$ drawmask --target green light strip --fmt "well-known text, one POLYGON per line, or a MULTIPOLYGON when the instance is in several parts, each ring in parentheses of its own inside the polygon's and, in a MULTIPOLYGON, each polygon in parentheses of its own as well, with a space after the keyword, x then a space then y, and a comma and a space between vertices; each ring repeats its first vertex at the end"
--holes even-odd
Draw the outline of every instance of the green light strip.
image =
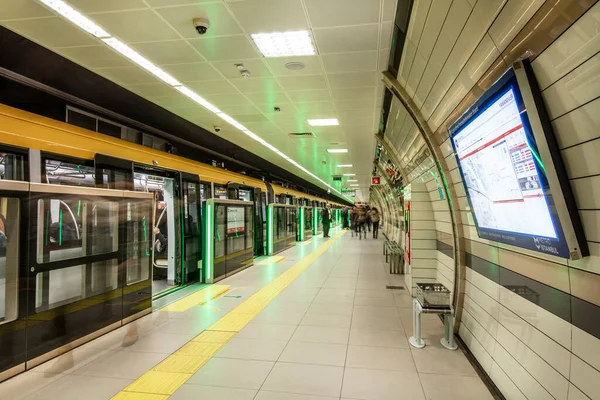
POLYGON ((50 217, 50 211, 47 211, 46 216, 46 236, 45 245, 48 246, 49 244, 49 235, 50 217))
POLYGON ((59 246, 62 246, 62 234, 63 228, 62 224, 63 218, 63 210, 61 209, 59 209, 59 246))
POLYGON ((273 223, 274 225, 273 216, 273 205, 271 204, 272 205, 268 205, 267 212, 267 253, 269 256, 273 255, 274 248, 273 235, 273 228, 274 230, 273 223))
POLYGON ((305 231, 304 233, 305 227, 304 207, 300 207, 299 210, 299 228, 298 226, 299 232, 299 240, 304 242, 305 238, 305 231))
POLYGON ((546 174, 546 170, 544 165, 540 157, 535 150, 531 147, 529 143, 527 143, 529 149, 534 157, 535 158, 545 174, 546 174))
POLYGON ((78 200, 77 214, 78 218, 81 214, 81 202, 82 204, 81 200, 78 200))
POLYGON ((205 247, 206 251, 203 257, 205 280, 208 283, 212 283, 213 277, 213 255, 214 235, 213 216, 212 205, 207 203, 206 206, 206 218, 205 241, 205 247))

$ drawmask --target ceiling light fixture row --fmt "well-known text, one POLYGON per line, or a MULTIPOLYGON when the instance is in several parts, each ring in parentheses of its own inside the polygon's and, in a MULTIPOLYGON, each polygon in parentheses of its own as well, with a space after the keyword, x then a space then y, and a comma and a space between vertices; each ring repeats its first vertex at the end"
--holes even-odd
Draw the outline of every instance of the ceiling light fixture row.
MULTIPOLYGON (((261 138, 249 130, 233 118, 220 110, 205 99, 187 87, 183 85, 175 78, 157 66, 127 45, 111 35, 105 30, 62 0, 37 0, 45 5, 83 30, 101 40, 108 46, 156 77, 203 107, 212 112, 254 140, 271 150, 332 190, 343 197, 342 193, 261 138)), ((293 55, 313 55, 315 52, 309 32, 303 32, 288 32, 276 34, 260 34, 252 36, 263 53, 267 57, 273 57, 293 55)))

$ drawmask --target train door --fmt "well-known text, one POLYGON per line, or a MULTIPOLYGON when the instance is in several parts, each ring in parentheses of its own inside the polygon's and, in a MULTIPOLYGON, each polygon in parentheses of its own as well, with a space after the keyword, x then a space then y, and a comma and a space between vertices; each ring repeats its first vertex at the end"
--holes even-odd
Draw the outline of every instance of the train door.
POLYGON ((152 229, 152 249, 153 277, 152 292, 154 296, 186 283, 183 260, 183 241, 184 235, 182 235, 183 223, 182 188, 182 181, 179 173, 170 171, 149 169, 142 167, 134 167, 134 190, 153 193, 155 200, 155 205, 152 229))
POLYGON ((201 248, 201 206, 203 198, 203 187, 200 183, 198 175, 181 173, 181 183, 183 198, 183 219, 182 223, 183 247, 183 273, 185 277, 185 282, 196 282, 200 281, 202 277, 201 248))

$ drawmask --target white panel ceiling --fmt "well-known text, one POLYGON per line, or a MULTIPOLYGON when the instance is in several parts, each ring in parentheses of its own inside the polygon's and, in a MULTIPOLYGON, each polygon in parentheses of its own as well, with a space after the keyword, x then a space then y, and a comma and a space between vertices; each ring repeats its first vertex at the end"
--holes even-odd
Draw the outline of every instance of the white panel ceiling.
MULTIPOLYGON (((216 105, 331 185, 333 173, 355 172, 364 193, 368 193, 374 146, 373 134, 377 131, 382 99, 381 74, 387 67, 396 0, 64 0, 78 10, 168 72, 181 82, 216 105), (317 50, 316 56, 264 59, 250 38, 251 33, 302 30, 311 30, 317 50), (305 120, 316 118, 340 118, 340 127, 310 127, 305 120), (191 21, 197 17, 209 18, 211 27, 206 35, 199 37, 191 21), (287 134, 292 132, 314 132, 313 139, 292 139, 287 134), (333 147, 349 148, 349 154, 327 154, 326 149, 333 147), (251 74, 249 78, 242 78, 235 64, 242 64, 251 74), (291 71, 285 65, 291 62, 301 62, 305 68, 291 71), (336 164, 354 164, 351 171, 338 169, 336 164)), ((0 24, 64 56, 210 131, 218 124, 222 129, 219 135, 312 182, 322 185, 265 147, 246 140, 246 136, 170 88, 34 0, 2 0, 0 24)), ((348 186, 345 182, 334 187, 348 186)))

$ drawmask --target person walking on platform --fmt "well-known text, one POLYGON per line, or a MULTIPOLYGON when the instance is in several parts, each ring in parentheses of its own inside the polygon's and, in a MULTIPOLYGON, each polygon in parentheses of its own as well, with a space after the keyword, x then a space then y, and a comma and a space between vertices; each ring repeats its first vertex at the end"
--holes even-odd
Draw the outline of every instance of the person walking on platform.
POLYGON ((326 204, 326 208, 323 209, 322 216, 323 226, 324 238, 330 238, 329 233, 330 227, 332 220, 332 215, 330 207, 330 204, 326 204))
POLYGON ((360 206, 358 210, 357 221, 357 230, 359 237, 360 240, 362 240, 362 235, 364 232, 364 236, 366 240, 366 228, 367 216, 367 212, 364 206, 360 206))
POLYGON ((373 207, 370 212, 370 220, 372 221, 373 231, 373 239, 377 239, 378 238, 378 234, 380 219, 380 214, 377 209, 377 208, 373 207))
POLYGON ((342 227, 344 230, 348 229, 348 214, 349 212, 347 207, 344 207, 342 210, 341 214, 342 216, 342 227))

